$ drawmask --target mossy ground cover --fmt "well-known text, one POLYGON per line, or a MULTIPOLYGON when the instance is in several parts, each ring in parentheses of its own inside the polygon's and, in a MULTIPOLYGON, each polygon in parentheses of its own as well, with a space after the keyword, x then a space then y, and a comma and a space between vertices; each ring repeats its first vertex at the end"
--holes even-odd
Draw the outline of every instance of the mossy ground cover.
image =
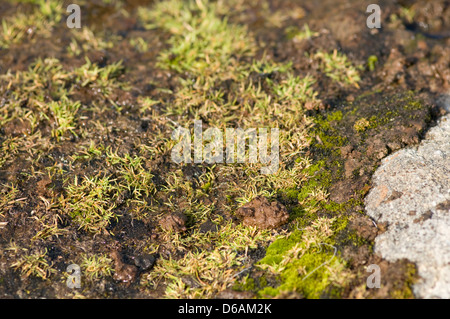
MULTIPOLYGON (((0 78, 0 209, 2 260, 0 279, 5 283, 0 290, 4 296, 77 298, 102 297, 212 298, 228 292, 254 297, 366 297, 375 295, 365 288, 364 265, 354 262, 359 258, 379 261, 370 251, 373 239, 352 228, 353 220, 364 217, 362 198, 370 185, 370 175, 379 160, 377 154, 416 142, 432 118, 428 105, 415 93, 402 88, 385 96, 370 87, 376 82, 373 73, 387 57, 374 61, 374 52, 343 50, 318 28, 321 22, 306 23, 306 9, 294 2, 258 1, 258 6, 240 0, 228 1, 81 1, 83 29, 68 29, 65 24, 65 7, 60 1, 30 1, 9 1, 2 16, 0 42, 2 67, 0 78), (261 163, 176 164, 170 156, 176 142, 170 136, 180 125, 192 132, 196 119, 206 128, 279 128, 280 164, 275 174, 260 174, 261 163), (235 209, 261 195, 286 205, 290 216, 288 225, 269 231, 242 225, 235 215, 235 209), (130 284, 115 281, 111 251, 118 251, 128 265, 146 254, 158 258, 152 269, 139 268, 139 276, 130 284), (166 215, 181 212, 187 216, 186 232, 166 231, 159 223, 166 215), (83 288, 74 291, 65 286, 67 265, 81 265, 83 288), (360 155, 350 163, 341 150, 349 147, 360 155), (276 51, 285 46, 288 53, 296 45, 298 52, 284 57, 276 51), (368 141, 380 141, 380 149, 370 150, 368 141), (203 225, 210 223, 218 230, 204 231, 203 225), (251 15, 261 17, 256 26, 251 23, 251 15), (385 134, 399 127, 399 134, 385 134)), ((396 285, 379 296, 408 297, 413 278, 410 264, 398 270, 396 285)))

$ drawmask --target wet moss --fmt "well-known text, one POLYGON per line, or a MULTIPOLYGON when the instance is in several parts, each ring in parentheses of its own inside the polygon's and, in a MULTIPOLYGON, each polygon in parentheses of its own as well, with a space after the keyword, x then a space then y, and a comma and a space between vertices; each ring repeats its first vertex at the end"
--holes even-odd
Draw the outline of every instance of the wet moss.
MULTIPOLYGON (((311 31, 306 24, 303 29, 270 28, 287 31, 291 42, 321 37, 310 47, 319 50, 315 63, 299 59, 297 47, 293 56, 286 41, 276 41, 288 50, 277 53, 263 43, 272 38, 269 30, 250 32, 232 12, 248 21, 245 14, 252 12, 264 19, 261 9, 243 9, 220 2, 171 0, 144 7, 139 0, 120 8, 120 14, 108 4, 108 19, 95 17, 99 28, 107 19, 116 25, 109 30, 101 31, 93 25, 67 33, 64 23, 36 9, 31 16, 19 15, 5 19, 8 39, 0 37, 0 47, 8 48, 2 58, 7 66, 13 60, 12 73, 4 74, 0 88, 7 103, 1 103, 0 138, 4 145, 0 158, 1 170, 22 172, 15 178, 1 176, 5 183, 0 190, 0 217, 8 216, 10 209, 22 214, 33 210, 39 228, 32 223, 14 229, 19 249, 28 246, 27 241, 31 235, 36 249, 54 237, 61 241, 66 260, 78 261, 93 278, 110 279, 110 260, 100 258, 111 245, 120 242, 124 253, 138 256, 142 251, 154 253, 163 246, 161 258, 149 274, 142 274, 140 288, 152 297, 195 298, 213 296, 230 283, 248 262, 246 251, 273 241, 276 232, 261 232, 232 223, 222 217, 232 215, 236 206, 260 194, 274 196, 289 208, 290 226, 291 235, 277 238, 260 264, 267 272, 239 280, 235 288, 252 291, 261 296, 279 296, 288 290, 309 298, 339 298, 345 285, 345 261, 333 247, 366 244, 356 232, 348 230, 350 218, 348 211, 361 204, 362 193, 344 203, 337 203, 327 197, 333 186, 343 178, 344 166, 340 148, 349 144, 360 146, 370 134, 397 125, 383 126, 400 117, 410 120, 420 119, 425 106, 414 97, 382 95, 380 89, 356 96, 354 103, 335 104, 335 108, 312 117, 314 127, 304 135, 304 106, 313 111, 321 102, 339 99, 351 85, 358 87, 360 69, 354 69, 346 56, 336 51, 330 54, 328 38, 325 51, 320 51, 325 34, 311 31), (283 128, 288 134, 281 134, 282 168, 279 175, 261 180, 258 171, 246 165, 236 167, 219 165, 209 171, 199 169, 183 176, 168 158, 172 124, 189 126, 190 120, 201 118, 211 127, 253 127, 266 125, 283 128), (174 211, 184 211, 189 217, 188 232, 182 235, 161 232, 157 223, 161 216, 174 211), (43 43, 50 34, 55 38, 64 33, 59 51, 20 46, 26 42, 43 43), (325 83, 324 76, 340 86, 339 95, 314 91, 325 83), (221 227, 220 232, 198 233, 199 227, 208 218, 221 227), (53 185, 31 189, 47 172, 53 185), (369 122, 357 135, 354 131, 354 123, 363 118, 369 122), (141 228, 151 233, 152 240, 135 238, 141 228), (26 72, 27 62, 44 55, 59 58, 38 60, 26 72), (180 280, 186 274, 201 281, 202 286, 180 280), (306 153, 311 154, 312 163, 302 170, 304 159, 306 153), (277 62, 261 57, 260 49, 277 58, 277 62), (74 248, 74 243, 87 252, 83 260, 74 248), (111 145, 120 152, 116 155, 109 152, 111 145), (24 118, 27 126, 12 121, 24 118), (135 25, 123 29, 124 21, 135 25), (45 16, 40 23, 32 23, 40 16, 45 16), (304 141, 311 137, 311 147, 304 141)), ((19 263, 21 272, 42 263, 37 249, 14 257, 10 248, 4 257, 19 263)), ((103 292, 92 279, 92 292, 84 290, 79 297, 118 296, 117 292, 103 292)), ((410 292, 399 285, 394 294, 406 297, 410 292)), ((123 289, 125 297, 136 296, 134 291, 123 289)), ((95 10, 86 2, 86 11, 90 16, 95 10)), ((44 3, 56 5, 59 12, 62 6, 51 0, 44 3)), ((354 168, 353 180, 359 178, 359 170, 354 168)))
POLYGON ((233 288, 234 290, 239 291, 255 291, 257 290, 257 286, 255 283, 255 279, 248 276, 247 276, 241 281, 236 282, 233 288))
POLYGON ((373 55, 369 56, 369 57, 367 61, 368 68, 371 72, 375 70, 375 67, 378 62, 378 57, 376 55, 373 55))

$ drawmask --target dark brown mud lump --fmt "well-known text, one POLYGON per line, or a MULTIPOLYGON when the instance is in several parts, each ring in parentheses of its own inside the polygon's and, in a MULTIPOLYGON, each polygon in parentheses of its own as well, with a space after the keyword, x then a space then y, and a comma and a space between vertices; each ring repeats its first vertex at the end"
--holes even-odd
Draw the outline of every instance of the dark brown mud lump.
POLYGON ((144 271, 150 269, 155 263, 158 255, 152 254, 153 255, 145 254, 144 255, 138 256, 134 258, 134 264, 142 271, 144 271))
POLYGON ((242 223, 247 226, 255 226, 259 228, 267 229, 276 228, 284 224, 288 221, 289 215, 285 206, 280 203, 276 201, 270 203, 266 198, 262 196, 258 196, 251 201, 247 204, 239 208, 236 212, 237 216, 242 219, 242 223))
POLYGON ((253 292, 247 291, 237 291, 229 289, 228 289, 219 293, 215 298, 216 299, 250 299, 254 297, 255 297, 255 294, 253 292))
POLYGON ((172 213, 162 218, 159 223, 162 228, 167 231, 183 232, 186 231, 186 225, 187 219, 186 215, 185 215, 181 213, 172 213))
POLYGON ((110 255, 114 262, 115 266, 115 272, 113 277, 115 280, 129 284, 135 280, 138 274, 138 269, 136 266, 124 263, 118 251, 115 250, 110 253, 110 255))

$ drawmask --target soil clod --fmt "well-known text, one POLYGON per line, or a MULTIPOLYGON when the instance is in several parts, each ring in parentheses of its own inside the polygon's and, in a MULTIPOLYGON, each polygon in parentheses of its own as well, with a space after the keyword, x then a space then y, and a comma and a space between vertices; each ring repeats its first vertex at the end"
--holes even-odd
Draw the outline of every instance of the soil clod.
POLYGON ((169 231, 182 232, 186 231, 186 227, 187 217, 182 213, 172 213, 160 219, 160 225, 164 230, 169 231))

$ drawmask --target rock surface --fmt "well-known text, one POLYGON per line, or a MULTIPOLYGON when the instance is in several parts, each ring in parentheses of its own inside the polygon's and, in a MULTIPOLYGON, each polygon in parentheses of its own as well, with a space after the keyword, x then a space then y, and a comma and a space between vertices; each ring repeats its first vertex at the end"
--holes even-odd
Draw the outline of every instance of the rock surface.
POLYGON ((414 286, 414 294, 420 298, 450 298, 450 113, 440 119, 437 126, 430 129, 425 138, 418 146, 403 149, 382 160, 382 165, 378 168, 373 177, 374 186, 367 196, 365 202, 367 213, 378 222, 384 222, 388 224, 387 231, 375 238, 375 252, 390 261, 394 261, 404 258, 416 263, 420 280, 414 286))
POLYGON ((284 224, 288 221, 289 215, 285 206, 280 203, 276 201, 270 203, 266 198, 262 196, 258 196, 251 201, 247 204, 241 207, 236 211, 236 215, 241 218, 244 225, 249 226, 255 226, 259 228, 267 229, 276 228, 284 224))

